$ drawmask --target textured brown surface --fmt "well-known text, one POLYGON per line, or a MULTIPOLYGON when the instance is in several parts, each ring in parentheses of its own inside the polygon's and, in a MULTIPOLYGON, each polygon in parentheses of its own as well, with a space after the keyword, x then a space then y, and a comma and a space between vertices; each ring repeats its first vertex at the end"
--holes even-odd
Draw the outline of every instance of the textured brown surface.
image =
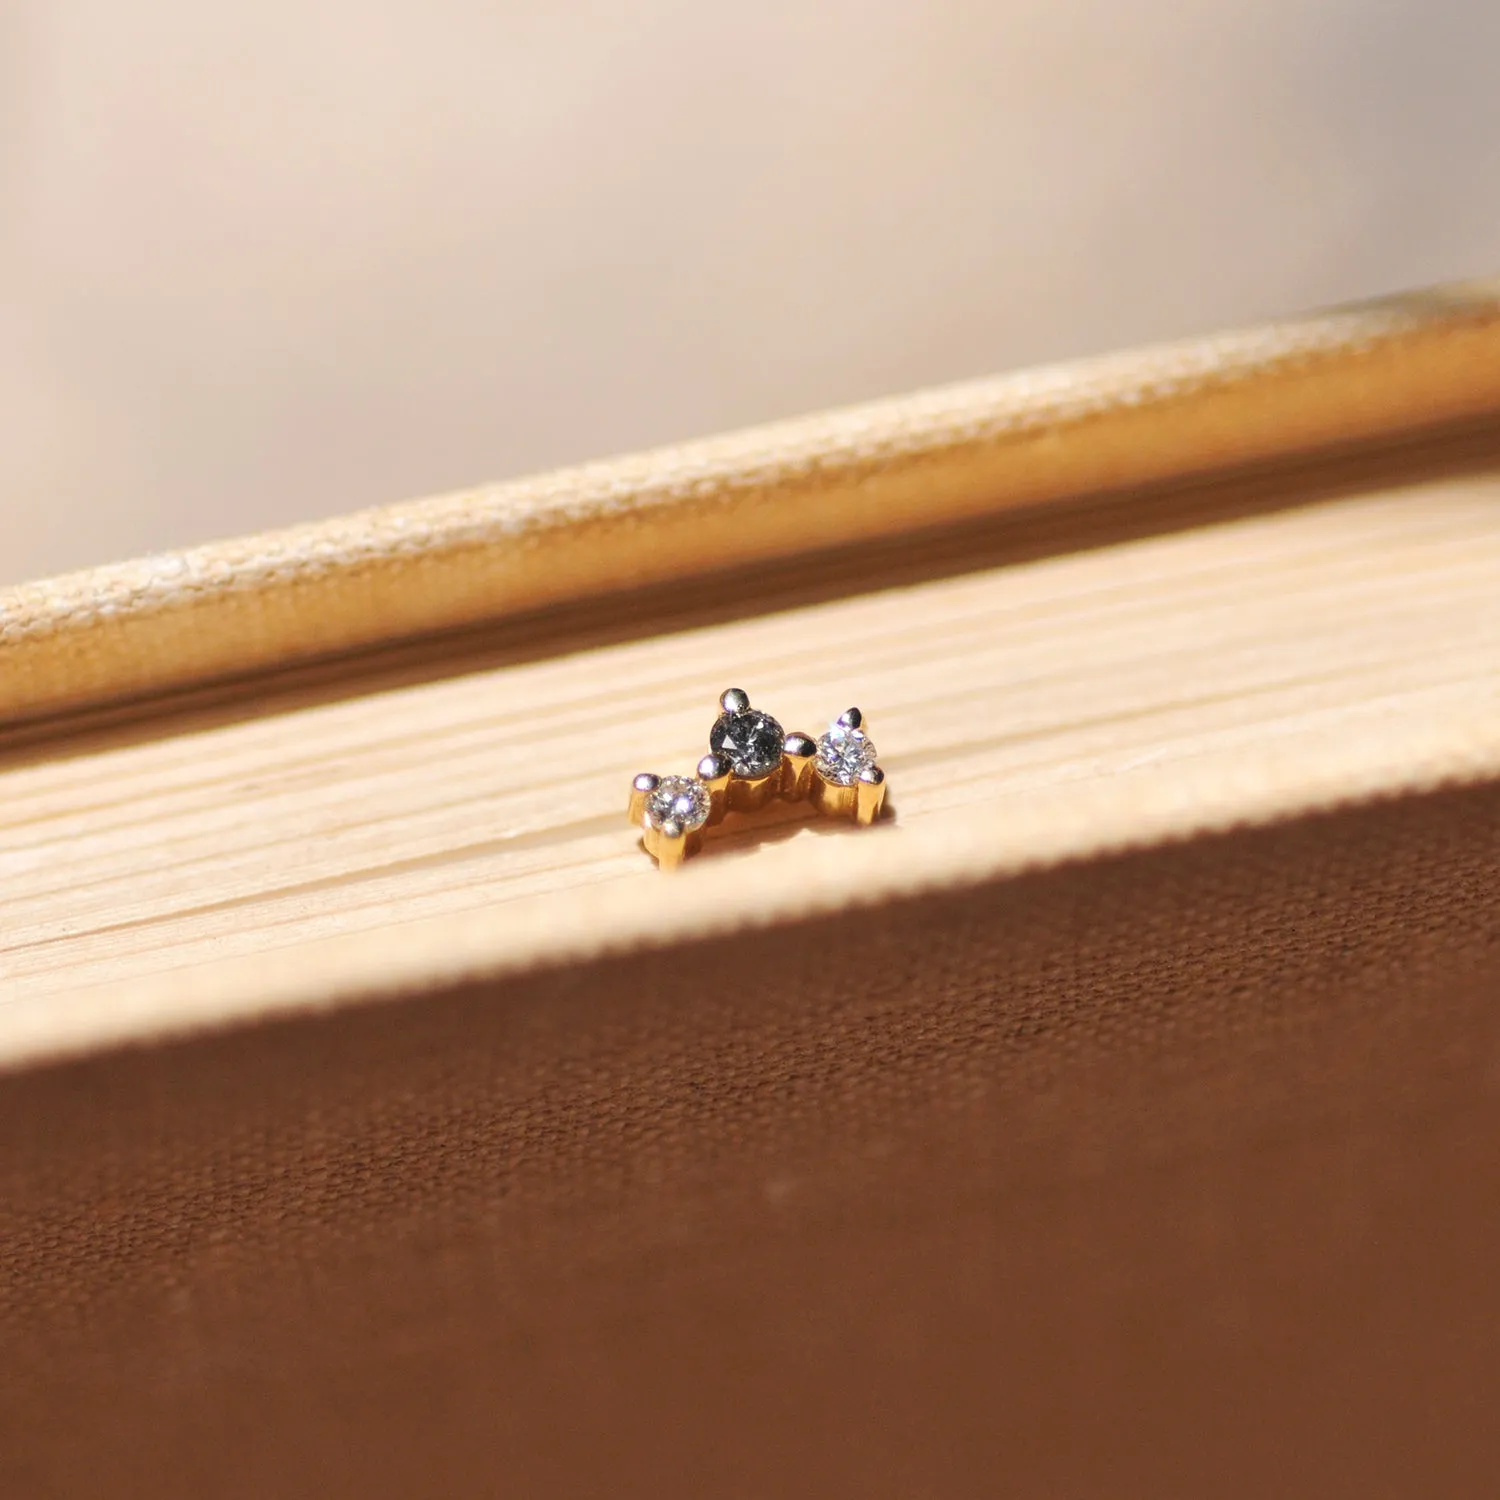
POLYGON ((1500 791, 1491 785, 1354 810, 684 948, 38 1070, 0 1081, 0 1481, 8 1494, 233 1495, 667 1494, 1039 1495, 1491 1494, 1500 1471, 1500 1288, 1500 791))

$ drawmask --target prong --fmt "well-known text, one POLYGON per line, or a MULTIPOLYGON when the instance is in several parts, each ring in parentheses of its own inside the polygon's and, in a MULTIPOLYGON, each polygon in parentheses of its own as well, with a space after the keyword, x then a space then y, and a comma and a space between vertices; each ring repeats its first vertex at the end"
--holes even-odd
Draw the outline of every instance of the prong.
POLYGON ((876 765, 867 767, 861 772, 856 790, 856 820, 863 826, 870 826, 879 815, 884 802, 885 792, 885 773, 876 765))
POLYGON ((856 814, 858 793, 855 784, 843 785, 814 773, 809 780, 808 793, 809 799, 824 815, 845 818, 856 814))
POLYGON ((792 800, 802 800, 807 796, 813 772, 813 765, 817 750, 816 742, 810 737, 798 731, 787 735, 784 744, 784 754, 782 784, 782 794, 792 800))
POLYGON ((716 753, 709 753, 700 760, 696 768, 699 779, 705 783, 709 790, 711 806, 708 823, 716 824, 722 820, 728 809, 728 790, 732 768, 728 758, 716 753))
POLYGON ((727 805, 734 810, 744 812, 756 811, 764 807, 783 791, 786 762, 784 758, 772 771, 762 776, 751 778, 733 776, 726 784, 727 805))
POLYGON ((634 778, 630 795, 628 815, 631 823, 639 823, 644 815, 647 797, 660 783, 660 777, 652 773, 641 773, 634 778))
POLYGON ((721 695, 720 702, 721 709, 726 713, 732 714, 741 712, 749 708, 750 702, 748 695, 740 688, 729 688, 721 695))
POLYGON ((837 723, 846 729, 857 730, 861 728, 863 721, 863 715, 857 707, 851 707, 838 717, 837 723))
POLYGON ((652 851, 655 855, 660 869, 664 871, 676 871, 686 858, 688 841, 681 825, 675 820, 668 820, 659 828, 652 851))

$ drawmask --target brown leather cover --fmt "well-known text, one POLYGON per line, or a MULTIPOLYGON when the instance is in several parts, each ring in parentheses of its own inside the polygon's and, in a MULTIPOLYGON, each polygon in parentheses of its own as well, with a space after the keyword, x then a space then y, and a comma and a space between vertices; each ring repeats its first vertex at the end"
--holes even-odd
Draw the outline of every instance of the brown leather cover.
POLYGON ((43 1066, 0 1078, 0 1493, 19 1496, 525 1495, 846 1496, 1492 1495, 1500 1475, 1500 1003, 1500 787, 1438 791, 748 932, 43 1066))

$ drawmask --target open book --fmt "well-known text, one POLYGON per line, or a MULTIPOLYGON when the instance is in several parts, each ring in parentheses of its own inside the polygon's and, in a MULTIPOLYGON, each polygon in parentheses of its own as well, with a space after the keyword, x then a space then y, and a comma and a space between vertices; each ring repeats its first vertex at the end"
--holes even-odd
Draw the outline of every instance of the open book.
POLYGON ((623 816, 631 775, 645 768, 692 769, 724 688, 737 683, 814 737, 851 701, 864 707, 890 776, 890 813, 873 839, 838 837, 795 805, 725 824, 672 900, 690 929, 763 920, 1389 791, 1489 765, 1500 728, 1500 515, 1496 304, 1475 289, 1367 307, 1261 332, 965 387, 533 482, 82 576, 0 596, 0 706, 12 719, 0 747, 0 1057, 17 1006, 104 984, 166 999, 211 965, 214 993, 257 1007, 284 985, 359 990, 459 967, 496 970, 593 943, 660 942, 658 875, 623 816))
MULTIPOLYGON (((94 1462, 135 1493, 167 1433, 183 1493, 210 1493, 230 1470, 254 1493, 289 1493, 330 1455, 378 1491, 478 1493, 498 1443, 522 1493, 607 1493, 593 1462, 689 1409, 743 1474, 770 1450, 814 1482, 838 1434, 884 1478, 1031 1451, 1034 1410, 1083 1412, 1099 1442, 1139 1446, 1135 1401, 1219 1442, 1249 1492, 1270 1493, 1308 1431, 1350 1432, 1348 1477, 1378 1489, 1389 1440, 1429 1455, 1424 1492, 1460 1493, 1494 1367, 1495 1008, 1500 977, 1500 297, 1472 287, 1358 308, 1262 331, 947 390, 644 457, 9 591, 0 607, 0 1479, 94 1462), (789 801, 721 822, 680 874, 659 873, 625 814, 636 772, 692 772, 728 686, 810 735, 858 703, 889 779, 886 815, 866 829, 789 801), (555 1423, 577 1405, 590 1441, 555 1423)), ((1052 1432, 1053 1471, 1086 1476, 1087 1447, 1052 1432)))

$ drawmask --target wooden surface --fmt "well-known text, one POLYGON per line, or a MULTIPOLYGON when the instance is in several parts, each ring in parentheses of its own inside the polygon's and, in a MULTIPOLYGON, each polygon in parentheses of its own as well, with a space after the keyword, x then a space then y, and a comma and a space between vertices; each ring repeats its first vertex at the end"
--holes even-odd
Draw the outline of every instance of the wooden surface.
POLYGON ((878 542, 925 527, 972 523, 1030 506, 1405 435, 1500 412, 1500 285, 1476 283, 1432 288, 1254 328, 952 386, 619 459, 0 590, 0 725, 178 688, 230 674, 283 669, 295 661, 404 641, 419 633, 471 627, 628 588, 680 584, 734 562, 785 568, 820 548, 878 542))
POLYGON ((201 999, 281 951, 309 973, 319 952, 368 966, 395 952, 439 953, 479 942, 490 965, 562 931, 595 891, 619 931, 660 938, 707 900, 768 909, 797 895, 827 903, 920 865, 950 880, 994 854, 1023 864, 1186 827, 1210 803, 1226 818, 1500 767, 1500 478, 1493 435, 1480 432, 1414 452, 1191 485, 861 552, 544 617, 360 664, 336 665, 186 700, 147 719, 89 722, 5 742, 0 777, 0 1018, 51 1014, 29 1003, 103 984, 143 996, 170 971, 201 999), (877 830, 828 832, 800 809, 728 824, 670 888, 642 853, 621 812, 632 772, 689 770, 703 749, 719 690, 733 683, 794 727, 814 733, 851 701, 864 708, 890 778, 894 818, 877 830))

